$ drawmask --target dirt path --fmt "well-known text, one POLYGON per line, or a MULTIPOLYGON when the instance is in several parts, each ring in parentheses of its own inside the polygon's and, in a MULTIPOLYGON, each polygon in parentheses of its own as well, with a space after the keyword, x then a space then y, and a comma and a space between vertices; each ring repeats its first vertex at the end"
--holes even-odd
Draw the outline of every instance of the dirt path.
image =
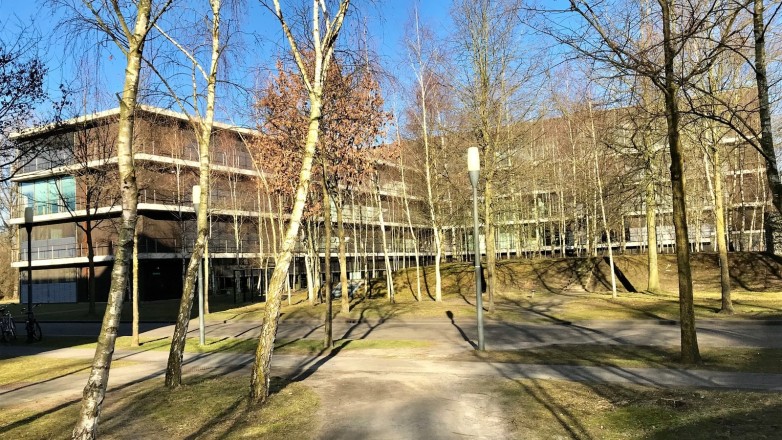
POLYGON ((320 396, 322 405, 318 415, 322 425, 317 439, 395 439, 456 439, 460 438, 493 439, 507 438, 500 410, 489 395, 481 393, 480 385, 475 379, 449 375, 408 373, 372 373, 358 372, 339 374, 315 374, 305 380, 320 396))

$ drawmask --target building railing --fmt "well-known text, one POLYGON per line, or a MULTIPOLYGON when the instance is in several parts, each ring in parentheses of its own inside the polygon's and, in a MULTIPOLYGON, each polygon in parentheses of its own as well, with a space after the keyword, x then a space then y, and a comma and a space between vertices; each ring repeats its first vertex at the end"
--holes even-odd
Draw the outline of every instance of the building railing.
MULTIPOLYGON (((197 144, 188 145, 181 149, 168 146, 162 147, 155 142, 143 142, 135 145, 135 152, 189 161, 199 161, 199 153, 197 144)), ((221 165, 236 168, 250 170, 254 170, 254 166, 251 158, 249 154, 240 150, 233 152, 217 151, 211 150, 210 163, 214 165, 221 165)))
MULTIPOLYGON (((271 253, 270 244, 264 243, 263 249, 261 241, 250 239, 244 239, 237 242, 232 239, 211 238, 209 242, 209 251, 211 255, 222 254, 231 257, 235 254, 246 254, 271 253)), ((165 254, 188 255, 193 252, 194 244, 194 239, 168 238, 149 239, 141 238, 138 245, 139 253, 144 254, 165 254)), ((86 243, 39 246, 32 246, 32 261, 52 260, 72 258, 88 258, 88 251, 86 243)), ((389 252, 395 253, 405 251, 412 255, 414 252, 412 240, 405 239, 406 244, 399 240, 389 244, 389 252)), ((116 242, 102 243, 95 245, 94 256, 115 256, 116 242)), ((26 242, 22 242, 21 248, 15 246, 12 251, 13 262, 28 262, 26 242)), ((371 244, 359 246, 358 253, 371 255, 375 253, 382 254, 382 248, 377 243, 373 253, 371 244)), ((303 242, 297 242, 293 251, 299 255, 307 252, 307 245, 303 242)), ((423 253, 434 251, 433 244, 419 242, 419 251, 423 253)), ((318 253, 325 253, 326 247, 324 243, 318 243, 315 248, 318 253)), ((353 246, 349 243, 347 250, 350 255, 354 252, 353 246)), ((337 246, 336 240, 332 247, 332 252, 336 252, 337 246)))
MULTIPOLYGON (((87 257, 88 255, 86 243, 77 245, 71 244, 62 244, 60 245, 34 246, 31 249, 32 261, 51 260, 70 258, 74 258, 87 257)), ((94 246, 94 255, 99 256, 110 256, 114 255, 115 243, 108 243, 94 246)), ((14 248, 12 252, 13 262, 24 262, 28 261, 27 250, 26 244, 23 243, 21 248, 14 248)))

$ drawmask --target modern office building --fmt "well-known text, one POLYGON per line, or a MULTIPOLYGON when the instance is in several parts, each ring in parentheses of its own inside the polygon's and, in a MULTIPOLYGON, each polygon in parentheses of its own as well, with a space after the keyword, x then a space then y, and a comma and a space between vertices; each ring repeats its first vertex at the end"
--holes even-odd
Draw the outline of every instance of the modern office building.
MULTIPOLYGON (((44 151, 17 170, 18 203, 12 211, 12 223, 19 225, 19 246, 14 252, 13 266, 20 269, 20 284, 24 286, 28 261, 26 232, 22 226, 25 206, 35 209, 31 241, 34 302, 70 302, 87 300, 88 250, 87 230, 91 229, 97 285, 97 301, 106 300, 120 211, 116 177, 116 157, 114 153, 118 108, 69 120, 55 126, 35 128, 13 136, 16 142, 38 142, 44 151)), ((198 183, 198 150, 192 127, 185 114, 139 105, 135 127, 134 152, 139 190, 138 219, 139 289, 142 300, 176 298, 181 294, 182 278, 195 236, 195 213, 192 204, 192 187, 198 183)), ((285 216, 283 200, 264 191, 264 182, 275 177, 263 174, 264 158, 252 157, 248 148, 258 132, 215 122, 211 153, 210 234, 208 249, 210 292, 218 293, 262 294, 274 264, 273 257, 285 216)), ((411 240, 403 235, 410 228, 402 209, 397 166, 381 162, 379 166, 379 200, 369 184, 350 192, 344 211, 351 277, 382 272, 381 230, 385 230, 395 265, 413 253, 411 240), (382 226, 378 211, 385 212, 382 226)), ((292 287, 306 284, 307 250, 324 258, 320 216, 302 224, 302 237, 289 274, 292 287), (308 233, 318 242, 310 248, 304 238, 308 233)), ((416 230, 421 229, 422 210, 412 213, 416 230)))
MULTIPOLYGON (((509 177, 500 185, 496 204, 497 250, 499 257, 546 255, 585 255, 603 252, 608 242, 600 215, 595 165, 600 169, 612 247, 619 252, 644 252, 646 244, 644 187, 639 155, 628 149, 628 136, 615 133, 628 130, 620 118, 612 116, 600 120, 600 142, 614 142, 618 147, 598 158, 590 152, 591 139, 585 124, 576 129, 561 117, 544 120, 531 130, 527 144, 511 150, 502 161, 509 177)), ((118 108, 69 120, 54 126, 34 128, 14 136, 14 142, 37 142, 43 152, 20 167, 14 178, 18 191, 18 203, 12 208, 12 223, 20 226, 12 265, 19 270, 20 288, 26 281, 25 269, 31 256, 34 302, 70 302, 87 300, 89 240, 93 243, 98 301, 106 299, 120 213, 114 149, 118 108), (33 207, 32 252, 28 257, 23 208, 33 207)), ((135 127, 134 154, 139 189, 138 220, 139 288, 142 300, 177 298, 181 292, 183 275, 195 237, 192 187, 198 183, 198 150, 192 126, 185 114, 139 105, 135 127)), ((274 176, 263 172, 268 158, 254 156, 252 145, 259 132, 216 122, 211 152, 210 227, 207 262, 209 289, 212 294, 241 294, 246 299, 262 294, 274 264, 273 258, 285 219, 286 201, 268 190, 274 176)), ((354 278, 378 277, 385 269, 383 256, 388 255, 394 270, 411 264, 417 249, 423 264, 431 263, 434 247, 421 173, 409 156, 405 164, 376 160, 377 177, 344 192, 344 216, 349 275, 354 278)), ((731 250, 765 250, 767 218, 772 209, 761 155, 727 134, 720 139, 725 156, 723 171, 728 234, 731 250)), ((688 155, 688 210, 692 250, 714 250, 713 203, 708 191, 713 180, 705 166, 703 149, 691 145, 688 155)), ((444 259, 468 259, 473 242, 471 217, 465 191, 438 191, 437 209, 443 220, 444 259)), ((325 253, 322 214, 312 213, 305 220, 289 274, 291 286, 305 286, 308 268, 321 267, 325 253)), ((657 183, 657 235, 660 252, 675 250, 669 193, 670 187, 661 171, 657 183)), ((655 140, 658 170, 667 167, 663 136, 655 140)), ((451 169, 462 166, 462 157, 450 157, 451 169)), ((331 277, 339 272, 334 254, 331 277)), ((331 244, 336 253, 336 227, 331 244)))

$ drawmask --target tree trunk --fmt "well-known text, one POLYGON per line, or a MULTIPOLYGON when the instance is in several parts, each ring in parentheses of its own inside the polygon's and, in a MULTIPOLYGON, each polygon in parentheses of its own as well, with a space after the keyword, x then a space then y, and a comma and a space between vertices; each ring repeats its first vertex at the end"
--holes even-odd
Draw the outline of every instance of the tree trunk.
POLYGON ((442 288, 441 271, 440 266, 442 253, 440 228, 435 208, 435 200, 433 194, 431 171, 432 167, 432 161, 429 140, 427 107, 426 106, 426 90, 422 77, 419 77, 420 96, 422 109, 422 128, 425 156, 425 162, 424 166, 426 187, 427 191, 427 201, 435 245, 435 300, 439 302, 442 301, 442 288))
MULTIPOLYGON (((271 361, 278 324, 283 289, 297 236, 306 200, 311 174, 313 159, 318 138, 322 104, 321 102, 322 90, 319 84, 315 92, 310 94, 310 110, 308 131, 294 204, 282 247, 276 259, 276 263, 267 294, 267 298, 262 329, 255 355, 251 379, 251 397, 255 402, 264 403, 269 393, 271 361)), ((327 304, 331 303, 330 297, 331 291, 326 291, 327 304)), ((329 205, 324 205, 324 210, 330 210, 329 205)), ((327 272, 327 287, 330 274, 327 272)))
POLYGON ((486 263, 486 290, 488 302, 488 313, 494 312, 494 302, 496 259, 495 232, 496 228, 494 223, 493 196, 493 181, 488 175, 484 183, 484 226, 486 233, 485 241, 486 263))
POLYGON ((607 221, 603 194, 602 183, 598 161, 597 152, 597 138, 592 111, 592 105, 590 100, 589 105, 590 125, 591 129, 592 145, 595 154, 594 157, 594 167, 596 179, 604 231, 606 235, 611 276, 612 298, 616 299, 617 297, 615 267, 614 263, 612 245, 613 245, 607 221))
POLYGON ((214 114, 218 59, 220 54, 219 37, 220 15, 220 0, 210 0, 212 11, 212 45, 211 60, 207 88, 206 109, 204 118, 199 119, 195 125, 199 152, 199 185, 201 189, 196 217, 197 229, 197 238, 186 272, 181 296, 180 304, 166 368, 165 383, 166 387, 174 389, 181 385, 181 374, 182 362, 193 301, 195 287, 199 274, 208 234, 208 215, 210 196, 210 151, 214 114))
POLYGON ((341 297, 341 309, 340 313, 345 317, 349 317, 350 309, 350 299, 348 295, 348 286, 347 265, 346 248, 343 215, 342 196, 338 194, 335 198, 335 204, 337 216, 338 248, 338 259, 340 271, 341 297))
POLYGON ((324 236, 325 243, 324 256, 325 290, 323 297, 326 304, 326 313, 324 325, 325 334, 324 335, 324 348, 329 349, 333 348, 332 307, 333 307, 331 294, 332 290, 331 251, 332 231, 331 208, 331 199, 327 188, 326 179, 324 173, 322 189, 324 216, 324 227, 325 231, 324 236))
POLYGON ((677 264, 679 283, 680 318, 681 340, 681 361, 686 364, 696 364, 701 362, 696 332, 693 299, 693 291, 690 261, 689 239, 685 200, 684 169, 684 159, 682 155, 679 131, 679 112, 677 95, 678 91, 674 79, 674 61, 675 55, 673 45, 672 27, 673 21, 671 14, 672 0, 661 0, 660 4, 662 9, 665 86, 664 94, 666 111, 667 131, 671 161, 670 170, 672 190, 673 213, 672 215, 675 229, 677 264))
POLYGON ((137 347, 140 345, 139 336, 139 302, 138 279, 139 268, 138 259, 138 231, 141 226, 140 222, 138 220, 134 232, 133 247, 132 266, 132 328, 131 347, 137 347))
POLYGON ((203 297, 204 314, 207 315, 209 314, 209 306, 210 278, 210 265, 209 240, 208 235, 205 242, 204 257, 204 263, 203 268, 204 272, 203 276, 204 284, 204 299, 203 297))
POLYGON ((656 226, 656 197, 653 178, 650 174, 651 172, 651 165, 647 165, 647 173, 645 185, 646 220, 647 234, 647 252, 648 276, 647 291, 654 293, 660 292, 658 261, 658 256, 656 226))
POLYGON ((315 280, 317 276, 315 269, 316 266, 319 262, 319 258, 317 258, 317 254, 314 249, 314 238, 312 232, 312 221, 308 219, 306 227, 306 235, 307 251, 305 254, 305 265, 308 296, 308 301, 310 305, 315 305, 315 280))
POLYGON ((128 282, 128 269, 132 252, 133 238, 137 217, 138 192, 133 157, 133 138, 134 120, 142 55, 151 9, 151 0, 137 0, 137 15, 133 33, 128 36, 127 59, 118 125, 117 146, 118 170, 122 204, 122 218, 107 304, 88 380, 83 392, 83 396, 78 419, 72 433, 72 439, 93 439, 97 437, 98 419, 105 396, 120 318, 124 292, 128 282))
MULTIPOLYGON (((416 298, 418 302, 422 301, 420 260, 418 239, 415 232, 412 222, 405 178, 404 166, 401 162, 402 157, 400 154, 400 168, 403 192, 403 198, 405 213, 414 247, 414 251, 416 274, 416 291, 415 289, 416 298)), ((435 269, 437 274, 436 276, 438 283, 440 279, 439 272, 439 263, 435 269)), ((397 128, 397 140, 401 143, 401 138, 397 128)))
POLYGON ((85 222, 85 235, 87 243, 88 261, 88 294, 89 300, 88 315, 93 317, 96 313, 96 292, 95 279, 94 246, 92 233, 93 227, 90 212, 90 207, 87 206, 88 217, 85 222))
POLYGON ((376 201, 378 209, 382 243, 385 266, 385 270, 387 290, 387 297, 390 303, 395 303, 395 296, 391 264, 388 255, 388 248, 386 238, 386 234, 380 190, 379 183, 376 175, 375 185, 376 201))
MULTIPOLYGON (((306 201, 310 180, 313 160, 319 136, 319 128, 322 115, 323 79, 333 52, 333 45, 338 35, 350 0, 340 0, 338 11, 327 26, 326 33, 321 42, 320 31, 319 7, 316 3, 313 12, 312 32, 314 41, 315 64, 311 82, 292 32, 282 15, 279 0, 274 0, 275 13, 291 46, 299 71, 308 91, 310 105, 308 131, 302 157, 302 165, 293 206, 283 244, 281 250, 276 259, 276 265, 269 288, 262 330, 255 356, 251 379, 250 394, 253 401, 263 403, 268 398, 270 381, 270 369, 280 310, 282 288, 287 277, 287 273, 306 201)), ((326 303, 330 305, 330 292, 326 292, 328 298, 326 303)), ((324 209, 330 209, 329 205, 324 205, 324 209)))
MULTIPOLYGON (((766 162, 766 173, 771 191, 773 204, 776 208, 778 213, 782 215, 782 182, 780 178, 774 146, 771 118, 771 109, 769 99, 765 46, 765 35, 764 4, 763 0, 754 0, 753 26, 755 57, 755 70, 759 102, 759 116, 761 127, 761 133, 760 146, 766 162)), ((773 241, 775 242, 780 231, 774 231, 773 241)), ((769 251, 776 253, 775 245, 769 251)), ((772 225, 777 223, 773 221, 772 225)))
POLYGON ((731 298, 731 293, 728 252, 725 234, 724 200, 723 196, 722 183, 723 178, 722 171, 721 160, 718 147, 715 145, 712 149, 712 163, 714 179, 714 187, 713 192, 715 211, 715 229, 720 267, 721 297, 721 306, 720 313, 731 315, 734 314, 734 310, 731 298))
POLYGON ((602 185, 598 163, 597 156, 594 157, 595 164, 595 168, 602 218, 604 230, 607 238, 607 243, 611 276, 612 298, 616 300, 617 296, 616 279, 613 252, 612 248, 613 244, 608 226, 605 209, 602 185))

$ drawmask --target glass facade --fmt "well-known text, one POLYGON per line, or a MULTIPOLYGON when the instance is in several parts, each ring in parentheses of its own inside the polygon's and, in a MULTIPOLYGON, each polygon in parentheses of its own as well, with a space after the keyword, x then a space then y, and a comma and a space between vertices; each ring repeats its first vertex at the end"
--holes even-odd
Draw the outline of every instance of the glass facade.
POLYGON ((33 207, 35 215, 52 214, 76 209, 75 182, 73 176, 62 176, 53 178, 29 182, 22 182, 20 185, 20 194, 25 207, 33 207))

